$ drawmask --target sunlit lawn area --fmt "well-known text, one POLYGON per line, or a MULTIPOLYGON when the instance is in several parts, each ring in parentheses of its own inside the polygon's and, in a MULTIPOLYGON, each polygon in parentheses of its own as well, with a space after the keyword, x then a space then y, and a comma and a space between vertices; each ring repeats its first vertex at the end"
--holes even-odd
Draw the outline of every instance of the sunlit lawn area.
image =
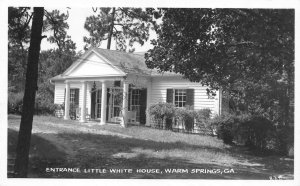
MULTIPOLYGON (((122 128, 118 125, 109 125, 101 126, 96 123, 80 123, 76 121, 67 121, 49 116, 34 116, 33 133, 31 144, 29 177, 62 178, 172 178, 215 179, 269 179, 270 176, 275 176, 284 175, 292 178, 294 161, 290 158, 275 156, 258 156, 248 152, 245 148, 234 146, 224 145, 223 142, 215 137, 198 135, 185 134, 168 131, 136 126, 130 126, 127 128, 122 128), (78 168, 79 172, 48 172, 50 168, 78 168), (167 173, 166 169, 178 169, 182 171, 181 173, 167 173), (110 169, 123 169, 122 173, 110 173, 110 169), (142 173, 140 169, 148 169, 143 171, 155 171, 152 169, 160 169, 153 173, 142 173), (130 169, 132 172, 124 172, 124 169, 130 169), (92 169, 97 169, 92 173, 92 169)), ((8 115, 8 158, 14 157, 20 120, 20 116, 12 115, 8 115)))

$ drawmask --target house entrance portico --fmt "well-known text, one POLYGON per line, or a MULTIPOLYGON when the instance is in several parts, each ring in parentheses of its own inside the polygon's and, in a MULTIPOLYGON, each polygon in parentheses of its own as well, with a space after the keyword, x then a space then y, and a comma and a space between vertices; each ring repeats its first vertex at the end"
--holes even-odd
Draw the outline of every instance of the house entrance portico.
POLYGON ((79 104, 80 116, 80 122, 86 122, 86 115, 89 114, 88 110, 94 109, 94 115, 98 116, 100 120, 100 125, 104 125, 108 122, 119 122, 122 126, 126 127, 127 123, 128 101, 128 87, 129 87, 128 83, 123 77, 121 81, 115 78, 114 79, 110 79, 92 80, 88 79, 84 80, 65 80, 65 112, 64 119, 66 120, 70 119, 69 113, 70 109, 70 88, 72 83, 81 84, 79 99, 81 104, 79 104), (87 106, 87 99, 90 99, 92 92, 92 84, 97 81, 97 84, 101 84, 101 89, 96 91, 97 100, 96 104, 90 104, 89 109, 87 106), (121 82, 119 87, 115 87, 114 84, 115 81, 121 82))

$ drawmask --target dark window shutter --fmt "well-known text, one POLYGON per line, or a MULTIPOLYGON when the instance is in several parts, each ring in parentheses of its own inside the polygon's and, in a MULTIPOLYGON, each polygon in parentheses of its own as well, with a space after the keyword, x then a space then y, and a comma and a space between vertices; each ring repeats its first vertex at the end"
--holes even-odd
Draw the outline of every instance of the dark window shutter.
POLYGON ((107 88, 107 100, 105 108, 106 108, 106 121, 110 120, 109 119, 109 100, 111 95, 110 90, 110 88, 107 88))
POLYGON ((65 107, 65 105, 66 93, 66 87, 64 90, 64 102, 63 103, 65 107))
POLYGON ((93 88, 91 94, 91 118, 94 119, 95 119, 95 111, 96 97, 96 92, 95 88, 93 88))
POLYGON ((132 86, 133 85, 129 84, 128 91, 127 102, 128 100, 128 106, 127 104, 128 109, 126 110, 130 111, 131 109, 130 110, 131 102, 131 98, 132 86))
POLYGON ((167 89, 166 102, 169 103, 173 103, 173 89, 167 89))
POLYGON ((141 124, 145 124, 146 122, 146 112, 147 96, 147 89, 145 88, 143 89, 141 89, 140 102, 140 122, 141 124))
POLYGON ((77 106, 79 106, 79 89, 75 89, 75 103, 73 103, 77 106))
POLYGON ((186 106, 189 106, 191 110, 192 109, 193 111, 194 107, 194 89, 187 89, 186 92, 186 106))

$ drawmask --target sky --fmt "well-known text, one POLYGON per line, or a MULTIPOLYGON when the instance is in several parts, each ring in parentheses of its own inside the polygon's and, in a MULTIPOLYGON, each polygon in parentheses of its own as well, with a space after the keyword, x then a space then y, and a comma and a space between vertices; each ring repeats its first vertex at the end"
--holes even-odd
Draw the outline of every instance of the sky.
MULTIPOLYGON (((85 36, 89 36, 89 35, 88 31, 84 29, 85 18, 94 14, 92 7, 88 8, 88 7, 81 8, 77 7, 70 7, 70 9, 64 8, 59 7, 59 8, 52 7, 50 8, 45 7, 46 10, 49 11, 56 9, 60 10, 61 14, 62 12, 66 13, 69 12, 69 17, 67 21, 69 25, 69 29, 67 30, 67 34, 71 36, 72 41, 76 43, 77 51, 77 52, 81 50, 83 51, 83 48, 85 44, 83 41, 83 37, 85 36)), ((157 37, 156 36, 155 31, 154 31, 150 29, 150 37, 148 41, 142 46, 141 45, 137 43, 134 45, 135 49, 135 52, 143 52, 148 50, 152 48, 153 47, 150 43, 150 39, 151 40, 157 37)), ((45 39, 43 39, 41 45, 41 50, 45 50, 56 47, 54 46, 56 45, 51 44, 45 39)), ((106 48, 107 42, 105 41, 101 44, 100 48, 106 48)), ((113 40, 112 43, 111 49, 115 51, 115 43, 113 40)))

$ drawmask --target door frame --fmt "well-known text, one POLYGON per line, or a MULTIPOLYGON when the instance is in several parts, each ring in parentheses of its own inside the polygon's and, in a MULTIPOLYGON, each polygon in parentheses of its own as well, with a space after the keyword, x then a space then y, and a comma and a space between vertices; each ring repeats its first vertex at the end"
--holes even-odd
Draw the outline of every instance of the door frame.
MULTIPOLYGON (((110 87, 108 93, 110 94, 112 95, 110 95, 107 103, 108 111, 108 115, 107 120, 108 122, 117 123, 121 122, 120 117, 122 116, 113 116, 115 115, 114 112, 114 103, 115 95, 111 94, 115 89, 116 90, 120 90, 121 96, 123 96, 123 88, 121 87, 110 87)), ((118 107, 120 107, 120 110, 122 110, 123 102, 122 100, 120 104, 118 107)))
POLYGON ((96 89, 95 92, 96 96, 95 94, 95 104, 93 105, 95 109, 95 119, 99 119, 102 117, 98 117, 96 116, 101 116, 101 99, 102 99, 101 97, 102 93, 102 89, 96 89), (99 97, 99 104, 97 101, 98 95, 99 97), (100 108, 99 110, 99 114, 98 111, 98 107, 100 108), (99 95, 100 93, 100 97, 99 95))

